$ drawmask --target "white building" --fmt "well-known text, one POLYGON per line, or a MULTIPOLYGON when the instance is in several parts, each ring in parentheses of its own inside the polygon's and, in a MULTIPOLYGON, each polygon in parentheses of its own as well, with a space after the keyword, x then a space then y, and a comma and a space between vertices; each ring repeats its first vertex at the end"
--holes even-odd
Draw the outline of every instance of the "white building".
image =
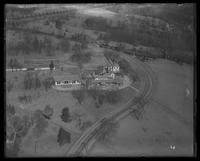
POLYGON ((53 86, 54 89, 63 90, 69 90, 80 89, 82 84, 81 83, 81 79, 76 75, 70 75, 65 72, 60 72, 58 73, 58 72, 53 75, 55 83, 53 86))

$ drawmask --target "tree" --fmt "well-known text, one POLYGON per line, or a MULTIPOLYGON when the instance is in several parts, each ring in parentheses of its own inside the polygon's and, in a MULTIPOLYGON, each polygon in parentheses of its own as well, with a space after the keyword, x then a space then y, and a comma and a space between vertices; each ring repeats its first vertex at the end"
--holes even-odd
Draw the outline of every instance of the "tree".
POLYGON ((28 115, 24 115, 22 118, 22 120, 24 127, 22 131, 20 131, 20 136, 21 136, 25 137, 29 130, 32 124, 31 123, 30 117, 28 115))
POLYGON ((35 74, 35 89, 42 87, 41 86, 41 82, 38 76, 38 74, 35 74))
POLYGON ((14 65, 13 67, 13 59, 11 58, 8 64, 11 68, 13 72, 14 65))
POLYGON ((9 114, 14 115, 16 113, 15 108, 15 106, 10 104, 8 104, 7 107, 7 109, 6 109, 8 113, 11 113, 9 114))
POLYGON ((120 56, 114 52, 112 51, 105 50, 104 53, 105 58, 112 61, 113 62, 117 62, 121 60, 120 56))
POLYGON ((23 37, 24 41, 21 43, 20 47, 23 51, 23 52, 27 54, 31 52, 29 51, 32 51, 34 49, 32 45, 32 38, 30 34, 30 33, 25 32, 23 33, 23 37))
POLYGON ((118 127, 119 129, 119 124, 116 122, 112 121, 108 121, 106 122, 105 123, 105 124, 101 131, 101 133, 98 133, 100 134, 96 136, 98 141, 104 144, 108 144, 111 143, 111 137, 112 139, 115 134, 116 134, 118 127))
POLYGON ((51 87, 54 83, 55 82, 53 77, 48 77, 44 79, 43 84, 45 88, 46 91, 51 88, 51 87))
POLYGON ((32 45, 34 49, 35 50, 37 51, 35 52, 41 53, 41 49, 39 41, 37 37, 35 36, 33 39, 32 45))
POLYGON ((79 64, 87 63, 91 60, 91 56, 92 56, 91 52, 81 52, 81 50, 77 49, 76 49, 74 53, 71 57, 72 62, 75 62, 79 64))
POLYGON ((50 118, 53 114, 53 109, 54 108, 50 107, 50 105, 46 105, 45 110, 44 108, 43 114, 48 118, 50 118))
POLYGON ((21 68, 21 65, 15 57, 13 60, 13 67, 16 68, 21 68))
POLYGON ((123 59, 124 60, 120 60, 118 63, 120 67, 120 68, 123 72, 125 74, 129 74, 127 73, 131 72, 132 69, 127 61, 123 59))
POLYGON ((6 88, 9 93, 12 89, 13 89, 14 85, 10 80, 6 82, 6 88))
POLYGON ((85 123, 84 121, 80 127, 80 130, 84 131, 85 130, 92 125, 92 122, 90 121, 85 121, 85 123))
POLYGON ((42 134, 46 132, 46 128, 48 127, 48 122, 44 117, 42 114, 42 111, 40 110, 36 110, 33 115, 31 121, 32 119, 31 123, 32 121, 34 126, 32 130, 33 130, 33 135, 35 138, 35 152, 36 150, 37 139, 40 137, 41 137, 42 134))
POLYGON ((33 78, 31 74, 32 73, 27 72, 29 73, 26 73, 25 77, 24 75, 24 89, 26 89, 27 90, 32 88, 33 86, 32 87, 33 83, 33 78))
POLYGON ((15 132, 19 132, 23 130, 24 126, 23 122, 21 118, 22 117, 17 116, 19 115, 14 115, 12 118, 11 122, 13 123, 11 123, 15 131, 15 132))
POLYGON ((43 117, 42 112, 41 110, 36 110, 33 115, 33 120, 34 124, 33 133, 36 138, 39 138, 45 131, 48 126, 48 121, 43 117))
POLYGON ((91 90, 89 90, 87 91, 90 96, 93 96, 91 97, 95 100, 97 100, 99 96, 103 94, 103 92, 99 90, 93 89, 91 90))
POLYGON ((54 64, 52 60, 49 66, 50 70, 52 71, 54 68, 54 64))
POLYGON ((71 134, 63 129, 64 128, 60 128, 59 131, 59 132, 57 136, 57 141, 59 144, 59 146, 62 146, 67 143, 71 143, 71 134))
POLYGON ((120 101, 121 97, 119 93, 120 92, 112 91, 108 91, 107 93, 106 91, 105 97, 107 102, 113 104, 118 103, 120 101))
POLYGON ((57 19, 55 22, 55 27, 60 30, 62 29, 63 22, 61 20, 57 19))
POLYGON ((9 157, 17 157, 18 153, 20 150, 21 137, 17 135, 16 134, 16 138, 14 143, 11 147, 7 147, 6 145, 6 156, 9 157))
POLYGON ((98 97, 98 101, 99 105, 102 105, 105 99, 105 96, 103 95, 101 95, 98 97))
POLYGON ((44 49, 45 51, 48 56, 52 56, 54 52, 53 50, 54 50, 53 46, 52 41, 50 38, 46 37, 45 37, 43 42, 44 44, 44 49))
POLYGON ((85 94, 85 91, 81 90, 75 91, 77 90, 74 90, 71 92, 73 97, 76 99, 77 99, 78 103, 81 104, 83 102, 85 94))
POLYGON ((60 46, 61 50, 63 50, 65 52, 69 51, 70 46, 70 42, 69 41, 66 37, 64 38, 60 41, 60 46))
POLYGON ((71 122, 72 120, 69 112, 69 108, 68 107, 64 107, 66 108, 63 108, 62 113, 60 116, 62 120, 63 121, 67 123, 67 122, 71 122))

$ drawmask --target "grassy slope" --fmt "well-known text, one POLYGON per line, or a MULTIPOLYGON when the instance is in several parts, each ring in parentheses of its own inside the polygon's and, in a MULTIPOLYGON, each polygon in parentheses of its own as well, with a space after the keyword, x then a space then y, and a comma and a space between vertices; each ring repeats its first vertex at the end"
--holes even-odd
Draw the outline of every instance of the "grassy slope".
POLYGON ((155 71, 159 78, 159 82, 157 92, 155 96, 154 95, 154 100, 158 99, 163 104, 167 104, 169 107, 162 107, 156 103, 152 102, 145 106, 145 111, 143 114, 143 119, 139 121, 135 119, 131 118, 131 115, 120 122, 120 128, 116 136, 113 136, 114 140, 111 148, 106 147, 97 143, 94 148, 91 152, 91 155, 118 155, 139 156, 143 155, 148 156, 159 156, 167 155, 172 156, 181 155, 192 155, 193 150, 192 145, 193 141, 192 132, 192 124, 191 120, 193 115, 192 108, 192 95, 185 97, 185 87, 189 87, 192 94, 192 71, 191 67, 187 66, 180 67, 175 64, 162 64, 161 65, 159 61, 158 64, 152 64, 151 66, 155 71), (170 145, 175 145, 175 150, 170 150, 170 145), (183 120, 189 121, 191 123, 188 125, 183 120), (171 110, 164 109, 166 108, 170 108, 171 110))

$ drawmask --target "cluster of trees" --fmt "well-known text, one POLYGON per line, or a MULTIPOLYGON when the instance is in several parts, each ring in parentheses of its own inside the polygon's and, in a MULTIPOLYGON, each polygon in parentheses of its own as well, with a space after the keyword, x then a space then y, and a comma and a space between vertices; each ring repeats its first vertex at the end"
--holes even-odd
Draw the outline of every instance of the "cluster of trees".
POLYGON ((109 40, 109 36, 106 34, 104 34, 100 33, 97 38, 98 40, 102 40, 107 41, 109 40))
POLYGON ((82 90, 73 90, 71 93, 73 97, 77 100, 79 104, 83 104, 82 103, 85 97, 86 91, 82 90))
POLYGON ((51 38, 47 37, 46 37, 42 40, 41 40, 36 36, 26 32, 24 32, 23 36, 23 40, 16 43, 11 41, 6 43, 6 50, 7 54, 12 55, 18 55, 20 53, 25 54, 36 53, 41 54, 44 50, 44 54, 45 52, 47 56, 53 56, 55 53, 55 51, 57 48, 53 42, 51 38))
POLYGON ((35 138, 37 144, 37 139, 45 132, 47 127, 48 127, 48 122, 46 119, 48 116, 48 119, 52 116, 53 112, 53 108, 48 105, 47 105, 43 111, 39 110, 34 111, 33 115, 29 116, 30 115, 23 115, 21 118, 20 116, 16 114, 15 107, 14 105, 8 104, 6 107, 6 115, 7 113, 6 122, 6 135, 9 139, 9 136, 14 136, 12 142, 13 140, 13 142, 12 146, 6 147, 6 155, 9 156, 17 156, 17 155, 19 151, 19 147, 21 143, 22 138, 24 138, 27 134, 30 128, 33 127, 33 135, 35 138))
POLYGON ((8 66, 13 70, 15 68, 22 68, 21 62, 20 64, 19 61, 15 58, 11 58, 8 63, 8 66))
POLYGON ((93 124, 92 123, 91 121, 85 121, 83 122, 82 123, 80 127, 79 127, 81 131, 84 131, 93 124))
POLYGON ((43 115, 43 112, 40 110, 36 110, 33 114, 32 119, 34 128, 33 126, 33 135, 35 138, 39 138, 46 130, 46 129, 48 126, 48 122, 43 115))
POLYGON ((31 95, 27 95, 25 94, 21 96, 18 96, 19 102, 27 104, 25 103, 31 103, 32 101, 32 96, 31 95))
POLYGON ((55 26, 58 30, 62 30, 64 23, 65 25, 65 20, 67 20, 68 22, 69 18, 68 16, 55 16, 57 17, 52 17, 47 20, 46 23, 49 24, 50 22, 54 24, 55 24, 55 26))
POLYGON ((47 129, 49 124, 48 119, 50 119, 50 118, 53 114, 53 108, 49 106, 51 105, 46 105, 46 106, 43 111, 38 109, 39 110, 35 110, 31 117, 31 122, 33 127, 32 132, 33 136, 35 139, 35 152, 36 150, 36 146, 38 139, 39 138, 45 133, 47 129))
POLYGON ((70 116, 69 108, 68 107, 64 107, 62 110, 62 115, 61 113, 60 117, 64 123, 65 122, 68 123, 72 121, 71 114, 70 116))
POLYGON ((80 104, 82 103, 84 99, 87 94, 93 98, 95 102, 95 106, 98 108, 104 103, 115 104, 121 101, 121 97, 122 98, 119 92, 115 91, 106 91, 93 89, 91 90, 86 90, 88 91, 82 90, 72 91, 71 93, 72 95, 78 102, 80 104))
POLYGON ((31 117, 27 115, 23 115, 23 117, 16 115, 15 109, 13 105, 7 105, 7 108, 8 112, 12 114, 12 117, 9 117, 11 118, 6 120, 9 121, 9 125, 12 125, 14 129, 14 130, 19 136, 23 136, 24 137, 27 133, 30 127, 33 126, 34 126, 33 131, 35 137, 36 135, 36 138, 39 138, 45 130, 46 129, 48 125, 48 120, 47 122, 46 117, 49 117, 50 118, 53 114, 53 108, 48 105, 45 107, 44 111, 38 110, 34 111, 33 115, 31 117), (46 116, 45 118, 44 115, 46 116))
POLYGON ((113 141, 111 140, 116 133, 119 127, 119 124, 117 122, 111 121, 107 121, 106 123, 105 121, 105 125, 101 130, 101 131, 96 137, 96 138, 100 143, 108 145, 113 141))
POLYGON ((42 84, 40 79, 39 78, 38 74, 35 73, 34 76, 32 73, 28 72, 27 72, 24 77, 24 83, 23 81, 24 87, 24 89, 29 90, 33 88, 35 89, 40 88, 42 84))
POLYGON ((52 87, 50 86, 54 85, 54 81, 55 82, 53 77, 48 77, 44 79, 43 82, 43 86, 44 86, 46 91, 47 91, 52 87))
MULTIPOLYGON (((178 49, 180 54, 176 54, 176 56, 174 56, 175 57, 181 61, 188 63, 192 63, 193 61, 192 53, 183 55, 181 52, 188 51, 193 52, 194 48, 195 37, 194 33, 182 30, 180 27, 176 32, 172 33, 165 30, 161 31, 157 31, 159 30, 155 29, 163 26, 161 24, 159 25, 155 28, 151 28, 148 26, 152 23, 143 23, 143 21, 140 22, 132 28, 130 28, 126 25, 121 25, 124 27, 113 27, 109 22, 102 18, 89 18, 85 20, 85 26, 88 28, 101 31, 106 32, 106 34, 101 34, 100 33, 99 38, 104 40, 106 41, 110 41, 125 42, 133 45, 138 44, 140 44, 146 46, 158 48, 166 50, 170 57, 173 57, 173 52, 174 54, 178 49), (188 44, 188 40, 190 40, 189 42, 188 44)), ((148 20, 148 19, 144 21, 145 22, 149 21, 148 20)))
POLYGON ((82 64, 87 63, 91 60, 91 56, 92 56, 91 52, 87 51, 83 51, 82 48, 83 50, 83 44, 80 44, 82 45, 76 43, 72 48, 73 52, 73 55, 71 57, 72 62, 77 62, 75 63, 82 64))
MULTIPOLYGON (((8 138, 12 135, 13 137, 14 135, 12 142, 13 142, 11 146, 7 146, 6 149, 6 155, 10 157, 14 157, 17 156, 18 152, 19 152, 20 148, 19 149, 22 140, 27 134, 29 130, 32 125, 32 122, 29 116, 28 115, 24 115, 21 117, 14 112, 13 107, 11 104, 12 114, 13 115, 8 118, 10 119, 6 119, 6 134, 8 138)), ((10 110, 9 114, 11 112, 10 110)), ((10 139, 9 141, 11 141, 10 139)))
POLYGON ((98 109, 103 103, 115 104, 119 102, 120 102, 122 97, 121 98, 120 92, 116 91, 106 91, 98 90, 92 89, 94 90, 88 90, 88 94, 95 100, 95 105, 98 109))
POLYGON ((54 112, 53 108, 49 105, 46 105, 43 111, 43 115, 45 118, 50 119, 54 112))
POLYGON ((88 18, 84 21, 83 26, 88 28, 91 29, 103 31, 106 31, 111 28, 111 26, 106 18, 100 17, 90 17, 88 18))
POLYGON ((77 33, 73 35, 72 35, 71 39, 74 41, 78 42, 80 43, 75 43, 73 47, 72 46, 72 50, 76 53, 81 53, 81 51, 87 49, 88 47, 88 38, 86 34, 82 33, 77 33))
MULTIPOLYGON (((24 34, 24 39, 21 41, 17 43, 15 43, 11 41, 6 43, 6 51, 8 55, 17 55, 20 53, 25 54, 29 54, 33 52, 36 53, 40 54, 44 52, 47 56, 54 56, 57 49, 59 49, 64 52, 65 52, 69 51, 70 47, 70 43, 68 39, 68 38, 65 37, 61 39, 59 43, 56 46, 52 39, 48 37, 44 37, 44 38, 45 39, 41 40, 36 36, 32 36, 31 34, 27 33, 24 34)), ((16 60, 14 59, 13 59, 10 65, 14 66, 18 66, 21 64, 17 64, 16 60)), ((81 47, 85 49, 86 47, 87 49, 87 43, 85 42, 83 42, 81 47)))
POLYGON ((15 106, 11 104, 7 104, 6 107, 6 112, 8 112, 8 114, 14 115, 16 113, 15 108, 15 106))
POLYGON ((37 8, 35 7, 20 8, 16 6, 6 6, 5 8, 6 16, 8 17, 12 17, 21 16, 33 14, 34 12, 37 8))
POLYGON ((120 69, 122 73, 129 76, 132 80, 132 81, 136 81, 139 80, 139 77, 136 71, 132 69, 132 68, 128 62, 125 60, 123 59, 118 62, 120 69))
POLYGON ((61 146, 62 146, 67 143, 71 143, 71 134, 63 129, 64 128, 60 128, 57 136, 57 141, 60 147, 61 146))
POLYGON ((52 87, 50 86, 54 84, 54 78, 52 77, 47 77, 43 80, 40 79, 37 73, 33 74, 29 72, 28 71, 24 77, 24 81, 23 82, 24 88, 25 90, 36 89, 40 88, 43 85, 46 91, 52 87))
POLYGON ((107 60, 111 60, 113 62, 117 62, 121 60, 120 56, 115 52, 107 50, 103 50, 105 51, 103 52, 104 56, 107 60))
POLYGON ((7 81, 6 82, 6 90, 9 92, 13 89, 14 85, 14 83, 13 83, 9 80, 7 81))
POLYGON ((76 54, 74 53, 71 57, 72 62, 76 62, 77 64, 81 64, 88 63, 91 59, 91 53, 90 52, 86 52, 84 53, 76 54))
POLYGON ((69 51, 70 47, 70 43, 68 39, 69 38, 64 37, 60 42, 58 45, 59 45, 60 49, 64 52, 65 52, 69 51))
POLYGON ((85 41, 86 43, 88 40, 88 38, 86 34, 82 33, 76 33, 72 35, 71 38, 72 40, 76 41, 81 42, 81 43, 85 41))
POLYGON ((156 10, 152 7, 151 6, 147 7, 148 6, 138 9, 136 9, 132 10, 133 13, 141 15, 155 18, 163 20, 171 24, 174 24, 180 27, 192 23, 192 18, 194 15, 194 4, 184 4, 181 6, 176 5, 178 4, 171 4, 173 5, 168 5, 158 6, 160 10, 160 12, 156 12, 156 10))

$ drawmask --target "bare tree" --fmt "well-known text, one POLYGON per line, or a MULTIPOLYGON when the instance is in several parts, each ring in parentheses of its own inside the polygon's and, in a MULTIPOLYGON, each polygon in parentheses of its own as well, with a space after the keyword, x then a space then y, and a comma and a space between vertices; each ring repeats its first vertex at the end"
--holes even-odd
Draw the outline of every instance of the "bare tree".
POLYGON ((119 124, 116 122, 110 121, 109 121, 105 122, 105 123, 99 134, 99 135, 96 136, 98 141, 101 143, 109 145, 107 144, 111 143, 111 138, 113 138, 113 137, 116 133, 119 127, 119 124))

